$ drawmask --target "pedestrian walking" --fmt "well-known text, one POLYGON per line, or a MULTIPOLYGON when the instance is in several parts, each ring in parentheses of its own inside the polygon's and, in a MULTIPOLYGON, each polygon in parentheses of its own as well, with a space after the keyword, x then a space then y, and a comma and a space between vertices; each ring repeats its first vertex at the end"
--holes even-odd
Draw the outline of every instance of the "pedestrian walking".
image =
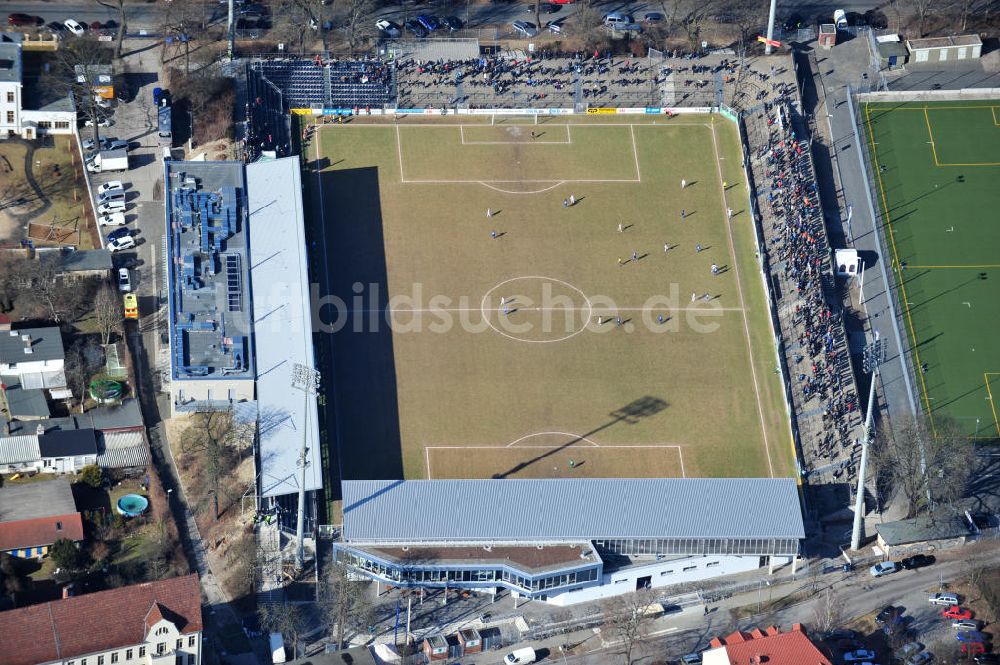
POLYGON ((622 257, 619 256, 618 259, 618 265, 621 266, 623 265, 623 261, 622 257))
POLYGON ((685 219, 686 215, 686 210, 684 209, 682 209, 680 213, 680 217, 682 221, 685 219))
POLYGON ((709 293, 705 293, 703 297, 704 300, 707 301, 711 300, 711 296, 709 293))
POLYGON ((531 131, 531 138, 534 140, 536 137, 536 133, 535 131, 531 131))
POLYGON ((681 182, 681 187, 682 189, 686 188, 686 179, 682 179, 681 182))
POLYGON ((501 296, 501 300, 500 305, 503 306, 507 304, 504 296, 501 296))
POLYGON ((632 261, 637 261, 638 259, 637 251, 634 250, 632 256, 632 261))
POLYGON ((711 271, 713 275, 713 276, 718 275, 718 271, 719 271, 717 264, 713 263, 711 267, 711 271))
POLYGON ((669 251, 669 245, 668 243, 664 243, 663 249, 665 253, 669 251))
POLYGON ((508 315, 509 313, 509 307, 506 305, 504 305, 503 310, 504 315, 508 315))
POLYGON ((492 216, 492 212, 490 208, 488 208, 486 212, 486 216, 487 218, 491 218, 492 216))
POLYGON ((724 191, 727 190, 728 186, 728 184, 726 181, 722 181, 724 182, 722 183, 724 191))
POLYGON ((568 207, 569 205, 569 200, 564 198, 563 205, 564 207, 568 207))
POLYGON ((599 326, 603 325, 603 318, 602 316, 598 316, 598 324, 599 326))
POLYGON ((572 195, 571 193, 570 200, 570 205, 573 206, 574 206, 576 202, 575 195, 572 195))
POLYGON ((492 232, 491 230, 491 237, 492 239, 496 239, 497 237, 497 233, 494 229, 492 232))
POLYGON ((727 216, 730 220, 732 218, 733 212, 732 208, 727 208, 727 216))
POLYGON ((697 297, 696 293, 694 292, 692 292, 691 297, 691 301, 692 303, 696 301, 697 297))
POLYGON ((696 252, 699 253, 702 251, 702 247, 700 244, 696 244, 696 252))
POLYGON ((618 223, 618 232, 621 233, 623 232, 623 225, 620 221, 620 223, 618 223))
POLYGON ((616 317, 616 326, 621 326, 622 324, 622 320, 620 316, 618 317, 616 317))
POLYGON ((658 322, 661 324, 663 324, 664 320, 664 318, 662 314, 658 316, 658 322))

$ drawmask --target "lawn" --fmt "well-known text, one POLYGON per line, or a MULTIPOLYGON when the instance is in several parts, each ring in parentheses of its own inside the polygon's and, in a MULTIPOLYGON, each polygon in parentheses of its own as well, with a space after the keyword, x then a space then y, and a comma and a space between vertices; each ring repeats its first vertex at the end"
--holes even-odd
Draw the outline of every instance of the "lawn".
POLYGON ((486 124, 445 119, 324 126, 306 147, 306 195, 312 209, 312 232, 323 253, 313 259, 322 296, 320 318, 329 334, 320 345, 329 427, 339 440, 339 463, 344 478, 788 476, 794 471, 794 457, 748 207, 737 128, 718 116, 687 116, 671 119, 633 116, 631 122, 576 117, 486 124))
POLYGON ((883 213, 893 269, 900 287, 897 293, 902 309, 922 405, 932 418, 952 417, 969 436, 980 440, 995 440, 1000 434, 993 397, 1000 387, 1000 345, 996 345, 996 331, 1000 326, 1000 228, 989 213, 1000 206, 1000 127, 997 123, 997 107, 989 102, 958 102, 889 104, 882 102, 868 104, 861 109, 877 182, 876 197, 883 213))
POLYGON ((78 162, 73 136, 53 136, 31 142, 21 141, 0 141, 0 243, 16 244, 26 235, 25 224, 31 224, 28 235, 37 246, 71 244, 83 249, 93 249, 93 241, 87 212, 88 198, 82 167, 78 162), (26 159, 39 189, 35 190, 26 176, 26 159))

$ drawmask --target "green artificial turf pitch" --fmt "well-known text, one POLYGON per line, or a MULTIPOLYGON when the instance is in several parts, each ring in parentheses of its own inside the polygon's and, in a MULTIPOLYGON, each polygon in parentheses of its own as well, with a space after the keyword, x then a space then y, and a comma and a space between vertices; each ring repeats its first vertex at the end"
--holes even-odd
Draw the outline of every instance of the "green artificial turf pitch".
POLYGON ((788 476, 794 470, 794 456, 749 213, 737 129, 721 117, 690 117, 626 122, 587 119, 459 123, 455 118, 322 126, 305 148, 305 182, 320 259, 319 289, 344 304, 320 308, 321 321, 347 323, 327 338, 331 356, 320 360, 344 478, 788 476), (394 327, 388 331, 381 313, 391 310, 394 327))
POLYGON ((980 440, 996 439, 1000 433, 993 396, 1000 396, 1000 344, 996 343, 1000 322, 1000 228, 995 215, 1000 206, 1000 102, 868 103, 861 107, 878 190, 874 194, 886 220, 884 227, 898 288, 897 294, 910 342, 922 407, 934 418, 945 414, 955 419, 967 434, 980 440))

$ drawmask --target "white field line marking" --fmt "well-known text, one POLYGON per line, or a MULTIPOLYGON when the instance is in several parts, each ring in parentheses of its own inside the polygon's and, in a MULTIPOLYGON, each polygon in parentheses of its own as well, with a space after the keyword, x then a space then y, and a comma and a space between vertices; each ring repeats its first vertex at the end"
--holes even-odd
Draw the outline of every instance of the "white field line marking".
MULTIPOLYGON (((513 447, 520 442, 530 438, 549 435, 554 435, 570 437, 589 443, 594 447, 600 447, 600 445, 594 441, 581 435, 567 432, 553 431, 546 431, 528 434, 513 441, 505 446, 507 448, 513 447)), ((557 447, 555 446, 538 446, 541 447, 557 447)), ((523 446, 527 448, 531 446, 523 446)))
MULTIPOLYGON (((613 445, 601 445, 595 443, 589 447, 604 449, 648 449, 671 448, 676 449, 678 456, 682 477, 687 478, 684 464, 682 446, 677 444, 613 445)), ((430 478, 430 450, 459 450, 463 451, 474 450, 503 450, 511 448, 512 444, 506 445, 482 445, 464 446, 460 445, 450 446, 439 445, 435 446, 425 446, 425 455, 428 471, 428 478, 430 478)), ((515 447, 519 450, 551 450, 564 447, 561 445, 551 445, 547 446, 537 445, 522 445, 515 447)))
POLYGON ((400 176, 401 183, 406 183, 407 181, 404 176, 403 159, 399 127, 397 124, 395 128, 397 148, 398 158, 399 162, 400 176))
POLYGON ((639 160, 637 152, 637 146, 634 131, 634 125, 630 124, 629 127, 633 152, 635 162, 636 172, 636 181, 641 182, 641 176, 639 160))
MULTIPOLYGON (((513 305, 517 311, 554 312, 573 311, 616 312, 664 311, 668 312, 689 311, 707 312, 712 311, 734 311, 741 312, 745 309, 738 307, 684 307, 676 308, 654 307, 528 307, 517 308, 515 301, 513 305)), ((469 307, 465 308, 392 308, 387 311, 394 313, 468 312, 483 311, 482 308, 469 307)), ((344 309, 345 314, 360 314, 385 311, 389 308, 361 308, 357 309, 344 309)))
MULTIPOLYGON (((732 219, 728 218, 726 225, 730 252, 738 288, 740 307, 744 309, 743 318, 750 367, 757 399, 757 405, 764 446, 769 468, 770 476, 774 478, 774 471, 769 446, 759 385, 756 372, 748 320, 745 310, 745 305, 739 266, 735 250, 735 244, 732 232, 732 219)), ((711 128, 712 137, 720 188, 720 196, 724 210, 729 208, 725 187, 721 186, 725 182, 721 164, 715 128, 714 123, 711 128)))
MULTIPOLYGON (((322 125, 319 129, 341 130, 350 129, 383 129, 393 126, 437 128, 466 126, 473 127, 488 127, 492 125, 477 123, 441 123, 412 121, 404 124, 395 123, 391 124, 377 122, 367 123, 354 123, 342 125, 322 125)), ((665 123, 654 122, 640 123, 593 123, 586 122, 568 123, 547 123, 537 126, 598 127, 625 127, 633 125, 642 126, 649 126, 654 125, 659 127, 682 126, 700 126, 709 127, 710 123, 697 121, 689 122, 679 122, 673 121, 665 123)))
POLYGON ((535 190, 517 191, 504 189, 490 184, 481 180, 478 184, 502 193, 509 194, 520 194, 518 195, 543 193, 559 187, 561 185, 565 184, 565 181, 560 181, 548 187, 535 190))

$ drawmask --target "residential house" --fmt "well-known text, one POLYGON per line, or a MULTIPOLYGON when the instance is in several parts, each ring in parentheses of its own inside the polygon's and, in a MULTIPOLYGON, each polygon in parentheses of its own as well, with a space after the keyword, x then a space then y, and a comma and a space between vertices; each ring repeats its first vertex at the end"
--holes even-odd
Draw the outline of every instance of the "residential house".
POLYGON ((0 383, 3 387, 12 417, 24 419, 46 418, 50 415, 47 398, 61 399, 66 397, 66 381, 64 368, 65 354, 59 327, 13 329, 9 317, 0 316, 0 383))
POLYGON ((808 638, 801 624, 794 624, 791 630, 783 633, 777 626, 770 626, 765 630, 755 629, 749 632, 737 631, 726 637, 714 637, 710 643, 711 648, 702 654, 702 665, 747 665, 761 663, 769 665, 832 665, 829 656, 808 638))
POLYGON ((78 473, 86 466, 97 463, 98 452, 96 434, 93 429, 79 429, 75 430, 58 430, 38 435, 39 451, 43 466, 43 470, 56 473, 78 473))
MULTIPOLYGON (((55 541, 63 538, 78 542, 84 539, 81 515, 77 510, 70 483, 65 477, 22 484, 7 482, 0 489, 0 550, 21 558, 43 557, 55 541)), ((0 653, 6 651, 6 635, 0 627, 0 653)), ((6 658, 0 655, 0 662, 6 662, 6 658)))
POLYGON ((106 249, 82 250, 71 248, 60 248, 56 249, 39 248, 35 250, 36 258, 43 259, 54 257, 57 277, 74 279, 92 277, 104 279, 109 277, 113 268, 111 253, 106 249))
POLYGON ((7 665, 199 665, 202 658, 202 640, 203 624, 200 588, 197 576, 192 575, 125 587, 53 601, 0 613, 0 661, 7 665))
POLYGON ((0 139, 15 137, 31 139, 44 134, 73 134, 76 121, 75 107, 70 96, 57 94, 52 88, 39 82, 33 83, 26 77, 23 59, 23 35, 16 33, 0 32, 0 139))
POLYGON ((888 557, 901 556, 958 546, 973 538, 975 530, 966 517, 960 514, 943 511, 898 521, 876 524, 878 544, 888 557))

